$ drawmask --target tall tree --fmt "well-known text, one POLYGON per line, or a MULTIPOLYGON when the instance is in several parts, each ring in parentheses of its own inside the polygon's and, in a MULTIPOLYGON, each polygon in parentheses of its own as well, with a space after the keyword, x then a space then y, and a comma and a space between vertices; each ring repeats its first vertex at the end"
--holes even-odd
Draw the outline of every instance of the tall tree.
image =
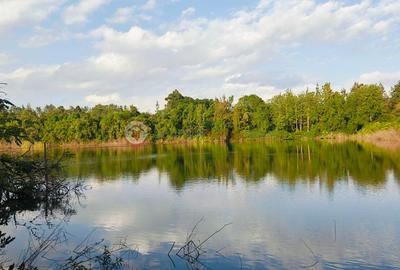
POLYGON ((233 112, 233 125, 234 133, 239 134, 243 132, 256 131, 261 134, 265 134, 269 129, 271 125, 270 120, 270 115, 269 108, 265 102, 259 97, 255 95, 250 95, 241 97, 238 102, 234 107, 233 112))
POLYGON ((396 115, 400 115, 400 80, 398 83, 394 85, 391 89, 389 102, 390 108, 396 115))
POLYGON ((346 129, 345 106, 345 92, 337 92, 333 91, 330 84, 327 83, 322 86, 322 105, 321 103, 322 108, 320 120, 321 130, 326 131, 340 131, 346 129))
POLYGON ((213 122, 213 126, 212 131, 214 136, 218 137, 219 139, 228 140, 231 135, 233 126, 232 123, 232 110, 233 96, 227 98, 224 96, 219 99, 215 99, 213 105, 214 113, 213 122))
POLYGON ((352 88, 347 100, 346 106, 349 120, 348 125, 348 129, 353 132, 358 130, 367 124, 374 121, 379 120, 383 116, 385 109, 385 104, 384 89, 382 85, 374 84, 368 85, 355 83, 352 88))

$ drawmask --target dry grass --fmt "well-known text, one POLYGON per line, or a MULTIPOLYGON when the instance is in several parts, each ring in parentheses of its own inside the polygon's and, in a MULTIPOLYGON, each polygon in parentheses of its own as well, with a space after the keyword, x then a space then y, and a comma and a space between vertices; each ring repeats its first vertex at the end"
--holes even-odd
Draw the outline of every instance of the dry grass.
POLYGON ((366 142, 377 146, 383 148, 391 150, 400 150, 400 130, 396 129, 392 128, 394 129, 388 129, 374 132, 369 134, 357 135, 353 135, 352 137, 357 141, 362 142, 366 142))

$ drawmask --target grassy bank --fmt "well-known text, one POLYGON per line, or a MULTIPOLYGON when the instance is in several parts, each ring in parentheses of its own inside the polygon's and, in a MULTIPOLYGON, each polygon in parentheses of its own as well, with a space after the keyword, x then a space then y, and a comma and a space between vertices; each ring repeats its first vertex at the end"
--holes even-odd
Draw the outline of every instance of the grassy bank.
MULTIPOLYGON (((229 141, 233 143, 238 143, 252 141, 297 140, 320 140, 336 142, 352 141, 365 142, 386 148, 400 148, 400 122, 387 122, 381 123, 377 122, 365 127, 355 134, 349 134, 340 132, 328 133, 317 135, 310 132, 300 132, 292 133, 281 131, 275 131, 271 132, 266 135, 251 132, 233 135, 229 141)), ((205 136, 198 136, 193 138, 188 138, 182 137, 151 141, 147 141, 142 144, 194 144, 217 143, 226 143, 225 137, 205 136)), ((80 142, 54 144, 48 144, 49 147, 73 148, 108 147, 116 147, 133 146, 125 139, 123 138, 118 140, 105 142, 98 141, 80 142)), ((0 144, 0 151, 5 152, 31 148, 36 149, 43 149, 43 143, 38 142, 33 145, 28 142, 23 142, 21 146, 14 144, 0 144)))
POLYGON ((381 123, 377 122, 366 126, 360 132, 353 136, 355 140, 365 142, 371 143, 378 146, 385 148, 400 149, 400 122, 391 122, 381 123))
POLYGON ((390 149, 400 149, 400 122, 396 121, 397 122, 376 122, 365 126, 365 127, 355 134, 337 133, 330 133, 321 135, 316 138, 322 140, 329 140, 337 142, 346 141, 350 140, 359 142, 368 143, 380 147, 390 149))

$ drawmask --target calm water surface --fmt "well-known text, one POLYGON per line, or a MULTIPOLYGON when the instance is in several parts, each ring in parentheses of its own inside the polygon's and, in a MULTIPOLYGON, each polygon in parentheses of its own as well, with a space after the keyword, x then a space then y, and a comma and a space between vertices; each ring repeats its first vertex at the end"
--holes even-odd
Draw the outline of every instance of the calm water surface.
MULTIPOLYGON (((353 144, 291 143, 257 143, 203 146, 148 146, 140 148, 112 148, 73 150, 73 156, 65 162, 65 173, 69 179, 81 179, 90 187, 68 213, 65 229, 71 237, 64 247, 73 246, 89 234, 92 239, 104 238, 111 243, 125 237, 136 253, 127 260, 138 269, 188 269, 184 261, 172 254, 172 260, 166 255, 174 241, 179 248, 198 220, 203 217, 196 230, 195 239, 203 240, 226 223, 233 222, 205 244, 206 254, 202 255, 200 269, 298 269, 310 267, 314 269, 396 269, 400 267, 400 156, 398 152, 353 144)), ((16 226, 42 213, 41 209, 33 209, 19 212, 2 230, 17 238, 8 248, 8 257, 18 257, 29 241, 29 234, 24 226, 16 226)), ((65 211, 55 211, 52 218, 65 215, 65 211)), ((61 248, 53 253, 63 253, 61 248)))

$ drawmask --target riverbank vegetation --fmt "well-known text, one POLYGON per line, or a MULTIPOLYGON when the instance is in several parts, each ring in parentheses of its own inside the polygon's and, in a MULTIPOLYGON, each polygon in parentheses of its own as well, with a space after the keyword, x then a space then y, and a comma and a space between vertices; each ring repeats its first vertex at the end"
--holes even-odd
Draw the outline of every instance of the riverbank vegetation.
MULTIPOLYGON (((13 269, 26 270, 31 270, 48 268, 55 269, 118 269, 123 260, 118 255, 127 246, 121 245, 114 245, 110 246, 103 240, 92 242, 86 239, 68 253, 65 259, 50 259, 46 257, 49 253, 67 242, 67 233, 64 229, 64 225, 70 217, 76 213, 75 206, 79 199, 84 196, 85 186, 81 181, 66 180, 63 176, 60 162, 65 153, 57 159, 48 159, 44 148, 44 158, 37 156, 30 156, 27 152, 21 155, 15 155, 0 153, 0 269, 9 270, 13 269), (8 248, 13 245, 17 236, 10 235, 9 230, 4 233, 3 228, 9 225, 16 228, 25 228, 30 240, 27 244, 26 250, 21 250, 20 256, 8 257, 8 248), (37 266, 44 260, 52 263, 54 267, 37 266), (28 215, 19 215, 26 212, 28 215)), ((22 128, 20 120, 16 116, 13 103, 5 99, 0 99, 0 140, 9 143, 20 145, 23 140, 32 140, 36 138, 27 136, 34 134, 26 126, 22 128)))
POLYGON ((57 144, 119 141, 124 138, 125 125, 132 120, 143 121, 150 129, 150 140, 159 141, 195 139, 224 141, 232 139, 258 138, 266 136, 273 136, 287 139, 305 136, 325 136, 332 133, 355 134, 364 134, 386 129, 399 129, 400 125, 400 82, 391 88, 390 93, 386 93, 383 86, 379 84, 354 84, 350 91, 335 91, 328 82, 312 91, 308 90, 298 94, 289 90, 266 101, 255 95, 242 96, 235 104, 233 96, 213 99, 197 99, 183 96, 177 89, 167 96, 165 108, 160 109, 157 103, 155 114, 139 112, 135 106, 97 105, 91 108, 78 106, 67 108, 51 105, 34 109, 29 106, 13 107, 2 113, 2 125, 7 125, 15 134, 24 129, 26 135, 24 139, 33 142, 45 142, 57 144))

